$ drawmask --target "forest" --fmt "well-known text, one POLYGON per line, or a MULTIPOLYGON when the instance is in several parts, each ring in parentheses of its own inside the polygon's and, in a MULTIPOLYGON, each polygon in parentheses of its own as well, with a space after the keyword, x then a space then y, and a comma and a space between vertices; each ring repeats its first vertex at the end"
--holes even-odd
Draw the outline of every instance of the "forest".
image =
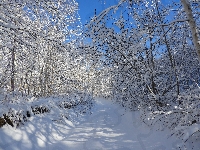
MULTIPOLYGON (((8 130, 22 130, 38 120, 50 118, 51 122, 58 122, 63 125, 76 124, 78 119, 81 123, 81 118, 87 122, 87 117, 95 113, 95 108, 101 101, 109 105, 113 104, 126 112, 133 113, 138 113, 138 121, 150 128, 155 128, 160 131, 165 130, 169 131, 170 138, 174 136, 181 141, 180 145, 173 148, 182 150, 191 149, 198 150, 200 141, 200 0, 194 0, 116 0, 116 4, 109 7, 100 12, 95 9, 92 18, 85 24, 80 23, 79 4, 76 0, 0 0, 0 135, 0 149, 16 149, 1 144, 8 130), (188 149, 187 144, 192 140, 188 149)), ((100 147, 102 150, 112 149, 121 150, 107 144, 107 148, 100 147)), ((20 149, 42 149, 34 146, 20 149)), ((140 149, 144 150, 153 148, 146 148, 140 143, 140 149)), ((115 118, 114 113, 112 118, 107 118, 106 123, 115 118)), ((84 150, 93 149, 86 146, 84 150)))

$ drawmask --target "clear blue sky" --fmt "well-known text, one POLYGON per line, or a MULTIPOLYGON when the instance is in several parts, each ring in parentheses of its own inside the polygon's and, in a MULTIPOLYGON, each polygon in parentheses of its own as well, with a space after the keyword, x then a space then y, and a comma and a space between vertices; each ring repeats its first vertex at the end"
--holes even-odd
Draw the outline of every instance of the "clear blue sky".
POLYGON ((118 0, 76 0, 79 4, 79 16, 80 14, 82 24, 85 24, 87 20, 88 22, 89 20, 89 18, 94 16, 95 9, 97 10, 97 14, 98 14, 106 8, 108 8, 110 6, 114 5, 118 3, 118 0), (106 1, 104 5, 103 2, 105 1, 106 1))
MULTIPOLYGON (((88 20, 89 22, 90 18, 94 16, 95 9, 97 10, 97 14, 98 14, 105 9, 113 5, 114 5, 118 4, 119 0, 76 0, 77 3, 78 1, 79 7, 79 16, 80 14, 82 24, 85 24, 88 20), (105 1, 105 5, 104 3, 105 1)), ((167 4, 171 3, 171 0, 161 0, 163 4, 167 4)), ((179 0, 175 0, 173 1, 177 1, 179 0)))

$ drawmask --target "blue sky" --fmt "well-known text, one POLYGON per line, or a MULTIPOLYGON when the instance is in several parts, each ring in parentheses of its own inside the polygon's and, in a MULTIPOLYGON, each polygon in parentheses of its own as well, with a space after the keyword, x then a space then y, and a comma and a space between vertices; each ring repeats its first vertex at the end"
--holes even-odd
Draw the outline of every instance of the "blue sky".
MULTIPOLYGON (((105 9, 113 5, 119 4, 118 3, 119 0, 76 0, 77 3, 78 1, 79 7, 79 16, 80 14, 82 24, 84 24, 91 19, 88 19, 92 17, 94 16, 95 9, 97 10, 97 14, 98 14, 105 9), (104 3, 105 1, 105 5, 104 3)), ((163 4, 167 4, 171 3, 171 0, 161 0, 163 4)), ((174 0, 177 1, 179 0, 174 0)))
POLYGON ((103 10, 108 7, 114 5, 118 3, 118 0, 76 0, 79 4, 79 16, 80 14, 82 24, 85 24, 89 19, 89 18, 94 16, 95 9, 97 10, 97 14, 98 14, 103 10), (103 2, 105 1, 106 1, 104 5, 103 2))

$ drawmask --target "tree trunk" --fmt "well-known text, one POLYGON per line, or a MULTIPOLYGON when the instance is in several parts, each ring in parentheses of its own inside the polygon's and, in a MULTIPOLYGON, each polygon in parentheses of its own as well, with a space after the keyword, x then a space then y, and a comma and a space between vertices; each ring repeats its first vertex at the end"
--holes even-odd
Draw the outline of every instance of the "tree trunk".
MULTIPOLYGON (((11 56, 12 54, 11 63, 11 90, 13 94, 14 97, 14 89, 15 89, 14 85, 15 71, 15 47, 13 46, 12 52, 11 56)), ((15 44, 15 39, 14 42, 13 44, 15 44)))
POLYGON ((188 0, 181 0, 182 4, 184 8, 184 10, 186 13, 187 17, 189 21, 188 21, 192 34, 193 42, 198 56, 199 62, 200 60, 200 40, 198 38, 196 24, 194 18, 193 19, 192 9, 188 0))

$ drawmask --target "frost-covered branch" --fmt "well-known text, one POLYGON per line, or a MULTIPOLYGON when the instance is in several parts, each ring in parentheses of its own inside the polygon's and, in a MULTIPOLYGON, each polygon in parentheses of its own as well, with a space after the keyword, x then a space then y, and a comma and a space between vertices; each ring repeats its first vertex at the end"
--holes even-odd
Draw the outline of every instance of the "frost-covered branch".
POLYGON ((175 20, 167 24, 160 24, 156 26, 169 26, 175 23, 180 22, 184 22, 189 20, 187 19, 179 19, 175 20))
POLYGON ((104 10, 97 16, 96 16, 91 20, 89 24, 86 25, 88 26, 93 22, 97 23, 97 24, 102 20, 105 15, 107 15, 110 10, 114 9, 115 10, 119 8, 122 4, 122 3, 126 1, 127 0, 120 0, 120 1, 117 5, 111 6, 104 10))

